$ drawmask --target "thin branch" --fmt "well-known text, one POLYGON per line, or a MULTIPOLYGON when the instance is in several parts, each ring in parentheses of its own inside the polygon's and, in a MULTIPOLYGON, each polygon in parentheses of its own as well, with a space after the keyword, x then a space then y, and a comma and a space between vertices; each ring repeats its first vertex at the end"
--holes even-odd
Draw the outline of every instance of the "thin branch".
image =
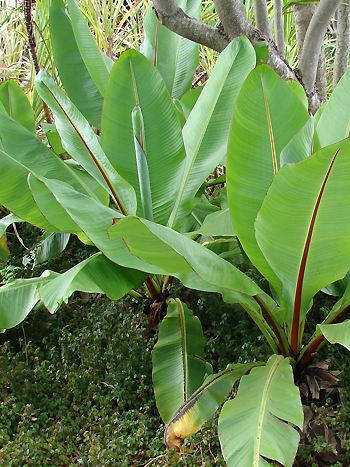
MULTIPOLYGON (((204 24, 195 19, 188 16, 179 8, 174 0, 154 0, 154 6, 158 17, 161 23, 169 29, 178 34, 193 41, 209 47, 220 52, 225 48, 234 37, 221 32, 217 29, 204 24)), ((268 64, 284 79, 297 79, 295 74, 285 60, 281 56, 272 40, 268 40, 269 52, 269 57, 268 64)), ((257 41, 264 39, 260 31, 253 29, 251 32, 247 31, 247 36, 253 44, 257 41)))
POLYGON ((285 49, 284 31, 283 14, 283 0, 274 0, 274 24, 275 40, 278 50, 282 57, 284 57, 285 49))
POLYGON ((225 34, 221 32, 216 28, 207 25, 185 14, 182 9, 177 6, 175 0, 154 0, 154 7, 161 23, 169 29, 174 32, 193 41, 209 47, 216 51, 220 52, 227 46, 231 39, 225 34))
MULTIPOLYGON (((301 57, 306 34, 312 18, 317 8, 317 4, 295 4, 293 7, 293 13, 296 30, 297 48, 299 61, 301 57)), ((319 55, 316 79, 316 85, 317 93, 320 99, 320 103, 324 101, 326 97, 326 89, 327 85, 326 80, 326 61, 323 43, 319 55)))
POLYGON ((23 6, 24 10, 25 21, 27 32, 29 46, 34 66, 36 74, 37 73, 39 73, 40 69, 37 56, 36 49, 36 44, 33 31, 31 10, 32 2, 31 0, 24 0, 23 6))
POLYGON ((312 104, 312 95, 314 92, 318 64, 321 48, 323 44, 323 39, 330 21, 341 1, 342 0, 320 0, 319 5, 311 20, 308 28, 306 34, 299 66, 306 91, 311 99, 312 104))
POLYGON ((254 10, 254 14, 256 22, 257 27, 266 38, 272 39, 272 34, 271 27, 268 15, 267 4, 266 0, 254 0, 253 4, 254 10))
POLYGON ((296 41, 298 57, 300 58, 301 56, 307 30, 310 24, 312 18, 316 10, 317 6, 314 2, 314 4, 293 4, 293 15, 295 24, 296 34, 296 41))
MULTIPOLYGON (((40 70, 39 62, 38 61, 36 47, 36 43, 33 30, 33 24, 31 8, 32 6, 32 0, 24 0, 23 5, 25 19, 25 23, 27 31, 28 40, 30 52, 33 62, 36 75, 40 70)), ((47 123, 52 123, 52 119, 47 104, 42 100, 43 108, 44 112, 47 123)))
POLYGON ((285 80, 293 79, 291 80, 297 80, 296 74, 289 65, 283 58, 278 50, 276 45, 272 40, 268 40, 269 54, 268 63, 276 72, 280 76, 285 80))
POLYGON ((235 37, 244 34, 249 36, 253 29, 252 24, 248 20, 246 15, 242 4, 240 0, 214 0, 215 8, 217 12, 226 33, 230 35, 235 37))
POLYGON ((338 10, 337 33, 337 42, 334 69, 333 82, 334 88, 340 79, 346 71, 348 66, 350 49, 350 0, 343 0, 343 3, 339 6, 338 10))

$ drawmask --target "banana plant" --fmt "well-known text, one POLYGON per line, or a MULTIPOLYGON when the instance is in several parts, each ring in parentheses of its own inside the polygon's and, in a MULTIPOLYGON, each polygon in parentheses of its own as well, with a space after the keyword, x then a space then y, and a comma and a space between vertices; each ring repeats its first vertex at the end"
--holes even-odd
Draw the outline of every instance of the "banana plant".
MULTIPOLYGON (((141 45, 140 50, 154 65, 158 69, 162 76, 170 94, 175 99, 180 99, 186 92, 190 90, 195 72, 199 64, 198 44, 191 41, 180 36, 161 25, 152 7, 148 7, 143 20, 144 34, 144 39, 141 45)), ((201 3, 199 0, 180 0, 176 4, 188 15, 199 20, 201 3)))
MULTIPOLYGON (((205 87, 200 94, 186 101, 188 120, 182 129, 177 105, 172 98, 161 74, 146 57, 139 52, 131 50, 126 52, 113 64, 100 53, 74 0, 68 2, 66 10, 61 0, 54 0, 51 5, 50 20, 50 31, 55 61, 64 89, 43 70, 36 78, 36 90, 49 107, 54 117, 55 144, 48 138, 51 148, 18 120, 17 115, 8 112, 5 99, 0 113, 1 165, 8 175, 8 181, 0 190, 0 202, 21 219, 45 230, 49 241, 72 233, 88 245, 94 245, 103 253, 104 263, 115 262, 118 242, 111 255, 101 236, 109 235, 106 229, 123 217, 139 216, 162 226, 176 224, 184 230, 198 231, 206 214, 218 210, 198 194, 207 177, 225 156, 229 126, 235 101, 241 85, 255 64, 254 50, 246 38, 238 38, 222 53, 205 87), (67 194, 79 203, 80 221, 76 223, 74 214, 64 208, 67 194), (90 232, 91 219, 102 219, 101 232, 90 232), (199 135, 197 144, 193 137, 194 133, 199 135), (70 50, 65 48, 69 36, 70 50), (204 108, 207 112, 206 119, 202 118, 204 108)), ((118 258, 115 277, 120 276, 113 294, 108 284, 97 280, 98 274, 92 274, 92 267, 76 267, 61 276, 67 282, 65 287, 57 287, 55 297, 50 304, 45 293, 46 277, 36 281, 37 295, 52 312, 76 290, 104 292, 114 300, 125 294, 125 284, 131 285, 128 291, 141 298, 144 291, 134 292, 143 282, 152 298, 162 300, 173 277, 183 272, 172 266, 173 275, 144 261, 137 262, 124 247, 124 253, 118 258), (122 280, 121 275, 129 277, 126 282, 122 280)), ((194 286, 203 282, 204 273, 191 264, 189 278, 184 281, 194 286)), ((3 319, 0 328, 17 325, 19 321, 6 319, 9 312, 7 300, 2 309, 3 319)), ((91 262, 97 269, 106 267, 101 260, 91 262)), ((206 288, 222 289, 217 282, 212 286, 204 280, 206 288)), ((185 64, 181 59, 172 65, 177 70, 185 64)), ((201 254, 215 256, 203 246, 201 254)), ((7 298, 15 285, 4 289, 7 298)), ((188 84, 181 92, 175 93, 179 99, 188 88, 188 84)), ((197 52, 192 46, 187 48, 191 56, 197 52)), ((169 39, 181 48, 173 34, 169 39)), ((219 267, 226 267, 226 263, 219 258, 219 267)), ((161 65, 164 54, 160 54, 157 64, 161 65)), ((242 278, 237 270, 229 273, 242 278)), ((186 253, 180 253, 182 262, 186 253)), ((248 280, 247 288, 253 287, 248 280)), ((72 200, 69 209, 76 203, 72 200)))
MULTIPOLYGON (((350 205, 347 185, 350 173, 350 143, 349 139, 328 142, 320 138, 322 111, 316 122, 310 122, 302 89, 297 83, 283 81, 266 65, 255 66, 255 52, 246 37, 237 38, 221 53, 214 70, 182 127, 176 106, 159 71, 138 51, 127 51, 107 72, 93 49, 83 51, 78 41, 89 36, 73 3, 69 2, 70 19, 58 1, 52 2, 64 27, 66 35, 54 44, 64 61, 63 40, 71 36, 79 72, 89 76, 88 84, 93 83, 92 100, 88 102, 75 86, 61 72, 61 80, 68 94, 43 70, 36 78, 37 91, 52 111, 64 149, 74 162, 60 158, 31 132, 9 115, 4 106, 0 110, 0 166, 7 176, 0 188, 0 203, 20 218, 47 231, 75 234, 88 244, 93 244, 100 252, 62 274, 47 271, 39 278, 15 281, 0 288, 0 328, 12 327, 21 322, 40 299, 53 312, 75 290, 106 293, 113 300, 146 282, 149 291, 162 292, 173 276, 189 288, 218 293, 229 303, 240 303, 270 345, 272 354, 268 361, 241 365, 233 364, 215 375, 204 360, 202 331, 197 320, 181 301, 169 302, 169 316, 163 321, 153 359, 155 392, 160 413, 167 424, 165 439, 168 445, 179 447, 182 439, 199 430, 204 422, 224 403, 219 418, 219 435, 224 456, 229 466, 267 465, 273 461, 291 467, 296 451, 303 420, 300 396, 294 380, 326 340, 348 346, 346 312, 350 302, 348 288, 308 342, 302 341, 305 323, 315 293, 347 275, 350 264, 350 221, 347 215, 350 205), (227 160, 228 211, 220 216, 221 230, 213 231, 213 227, 194 218, 195 201, 208 176, 216 166, 227 160), (233 238, 234 233, 250 261, 270 283, 270 294, 263 290, 250 278, 227 260, 191 237, 202 228, 233 238), (176 385, 169 388, 167 380, 176 368, 176 385), (239 386, 235 399, 229 398, 238 380, 239 386), (310 140, 319 142, 316 153, 310 140), (98 63, 99 71, 93 70, 94 60, 98 63), (229 211, 232 223, 226 222, 229 211), (292 156, 300 148, 300 155, 292 156)), ((330 104, 327 113, 336 112, 335 106, 330 104)))
MULTIPOLYGON (((303 414, 299 391, 294 382, 310 363, 315 355, 326 342, 340 344, 350 350, 350 320, 346 318, 350 303, 350 286, 336 288, 342 295, 323 321, 318 324, 311 338, 303 339, 306 320, 309 312, 318 313, 312 308, 314 295, 328 285, 347 277, 350 263, 350 233, 348 180, 350 173, 350 141, 348 137, 314 152, 312 141, 327 141, 327 135, 319 136, 320 127, 310 120, 303 102, 289 83, 283 82, 267 65, 260 65, 251 72, 242 87, 237 100, 232 121, 228 151, 227 176, 228 202, 235 233, 251 262, 270 283, 271 294, 269 298, 260 294, 252 297, 258 303, 263 320, 260 324, 255 314, 250 315, 266 336, 274 336, 269 342, 273 354, 267 362, 253 362, 244 366, 233 364, 216 374, 207 373, 189 397, 181 405, 174 395, 187 379, 191 378, 190 371, 182 375, 175 363, 176 351, 167 346, 168 336, 163 330, 169 324, 161 323, 158 343, 154 355, 154 375, 158 374, 159 368, 165 373, 174 369, 173 387, 168 388, 168 400, 165 395, 167 379, 154 378, 155 394, 162 418, 166 424, 165 441, 168 447, 180 449, 182 440, 198 431, 215 412, 220 411, 218 429, 222 451, 228 466, 259 466, 277 462, 286 466, 293 466, 303 422, 303 414), (160 359, 158 352, 163 346, 168 354, 167 358, 160 359), (291 146, 300 153, 292 157, 291 146), (238 391, 233 391, 238 380, 238 391)), ((333 99, 339 99, 345 90, 346 76, 334 96, 322 111, 329 113, 336 112, 333 99)), ((342 123, 346 134, 349 114, 336 116, 342 123)), ((182 325, 172 322, 174 337, 182 325)), ((115 232, 122 229, 123 220, 111 228, 115 232)), ((181 356, 187 347, 182 343, 181 356)), ((247 303, 240 302, 249 313, 247 303)), ((229 302, 229 297, 223 293, 223 298, 229 302)))

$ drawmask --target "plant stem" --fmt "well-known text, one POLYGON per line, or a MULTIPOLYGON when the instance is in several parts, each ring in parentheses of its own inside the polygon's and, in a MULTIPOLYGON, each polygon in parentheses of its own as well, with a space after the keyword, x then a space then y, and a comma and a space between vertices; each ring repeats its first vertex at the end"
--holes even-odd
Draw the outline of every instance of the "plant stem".
POLYGON ((285 337, 283 335, 283 331, 280 330, 278 325, 273 318, 269 310, 266 305, 263 301, 259 296, 253 296, 254 300, 258 303, 262 311, 264 317, 274 332, 278 340, 280 348, 282 355, 286 356, 290 354, 287 351, 288 347, 289 347, 285 337))
MULTIPOLYGON (((326 343, 326 338, 322 335, 314 335, 310 341, 303 349, 299 356, 298 361, 298 365, 302 368, 306 367, 312 360, 314 354, 318 352, 321 347, 326 343)), ((340 321, 344 316, 345 312, 349 310, 350 304, 339 311, 333 318, 329 319, 326 318, 321 324, 334 324, 340 321)))
POLYGON ((210 180, 205 184, 206 188, 218 185, 226 182, 226 174, 222 174, 217 178, 210 180))
POLYGON ((300 325, 302 306, 302 295, 305 271, 311 243, 319 208, 326 186, 337 156, 339 154, 339 150, 337 150, 333 157, 326 173, 317 198, 312 214, 309 227, 306 238, 298 274, 295 293, 293 314, 291 335, 290 338, 290 342, 293 358, 299 353, 300 338, 300 325))
POLYGON ((158 298, 159 292, 156 288, 151 278, 147 278, 145 281, 145 284, 149 293, 150 293, 151 298, 155 300, 158 298))
MULTIPOLYGON (((278 354, 279 352, 278 340, 276 336, 269 325, 266 321, 262 313, 256 313, 255 309, 252 305, 247 302, 241 302, 240 305, 247 313, 258 327, 268 343, 271 349, 274 354, 278 354)), ((250 297, 254 300, 255 297, 250 297)))
POLYGON ((146 298, 146 297, 137 291, 133 289, 132 289, 128 292, 130 296, 138 300, 142 300, 142 299, 146 298))
POLYGON ((163 284, 162 289, 162 293, 166 293, 165 292, 169 286, 170 286, 173 281, 174 277, 172 276, 167 276, 167 277, 163 284))

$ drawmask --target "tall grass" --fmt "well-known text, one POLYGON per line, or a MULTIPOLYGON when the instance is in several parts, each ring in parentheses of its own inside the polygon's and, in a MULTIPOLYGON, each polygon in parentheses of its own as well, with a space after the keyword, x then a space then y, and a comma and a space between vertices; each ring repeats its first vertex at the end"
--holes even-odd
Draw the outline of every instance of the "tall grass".
MULTIPOLYGON (((142 42, 143 34, 142 18, 147 8, 152 4, 151 0, 78 0, 82 11, 101 50, 112 58, 116 58, 125 50, 129 48, 138 48, 142 42)), ((41 105, 33 85, 34 73, 27 43, 27 34, 24 21, 23 9, 21 0, 0 0, 0 79, 16 78, 24 86, 37 114, 40 113, 41 105)), ((37 0, 33 7, 34 33, 36 39, 39 64, 47 69, 55 76, 55 69, 48 30, 49 9, 51 0, 37 0)), ((286 6, 284 13, 285 58, 293 67, 297 66, 296 35, 291 6, 286 6)), ((205 47, 200 46, 200 72, 210 73, 216 61, 217 53, 205 47)), ((212 0, 203 0, 202 5, 202 21, 213 26, 217 26, 219 22, 212 0)), ((330 29, 325 41, 325 46, 329 76, 329 83, 331 83, 331 73, 334 57, 335 35, 330 29)), ((244 5, 248 18, 254 22, 253 5, 253 0, 245 0, 244 5)), ((273 1, 268 2, 272 31, 273 29, 273 1)))

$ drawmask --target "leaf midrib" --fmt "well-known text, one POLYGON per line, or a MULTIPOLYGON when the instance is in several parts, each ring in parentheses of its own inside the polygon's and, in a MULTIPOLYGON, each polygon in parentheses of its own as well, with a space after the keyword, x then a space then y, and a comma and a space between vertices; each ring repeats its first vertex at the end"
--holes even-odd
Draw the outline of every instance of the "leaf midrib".
MULTIPOLYGON (((196 146, 192 153, 192 157, 186 158, 189 162, 188 164, 186 163, 184 168, 187 172, 182 180, 182 184, 180 188, 179 193, 176 199, 174 207, 169 219, 169 225, 171 228, 176 220, 178 211, 181 204, 183 200, 185 189, 188 185, 188 181, 192 172, 193 167, 197 158, 199 150, 201 146, 206 133, 212 116, 217 106, 223 88, 224 88, 227 78, 231 71, 233 67, 237 57, 240 51, 240 48, 236 53, 236 54, 231 65, 225 74, 225 76, 221 83, 220 87, 217 94, 217 98, 215 104, 212 108, 212 112, 208 113, 207 117, 205 120, 205 129, 200 136, 197 141, 198 141, 196 146)), ((188 124, 188 119, 183 129, 182 134, 185 134, 186 125, 188 124)), ((185 137, 184 139, 185 149, 186 149, 185 137)))
POLYGON ((262 396, 258 414, 258 417, 256 433, 256 441, 254 444, 253 467, 260 467, 260 456, 262 435, 264 419, 266 414, 266 407, 268 403, 268 396, 273 378, 279 366, 283 361, 283 357, 276 360, 270 369, 266 379, 262 394, 262 396))
POLYGON ((313 234, 319 210, 323 196, 328 180, 333 168, 335 161, 340 150, 338 149, 333 156, 322 182, 313 210, 306 237, 298 273, 295 293, 293 315, 291 338, 291 347, 294 354, 296 354, 298 350, 299 340, 299 327, 301 308, 302 295, 303 289, 305 272, 309 253, 312 242, 313 234))
MULTIPOLYGON (((121 201, 121 199, 112 183, 101 164, 92 151, 79 130, 70 117, 55 95, 48 86, 47 84, 42 81, 42 83, 55 101, 69 122, 73 128, 78 137, 86 149, 88 153, 92 159, 95 165, 102 176, 110 191, 116 203, 120 209, 123 215, 128 215, 121 201)), ((108 169, 113 171, 112 166, 108 169)))
POLYGON ((188 374, 188 364, 187 345, 186 326, 186 322, 184 313, 184 309, 181 302, 177 298, 177 304, 179 320, 179 324, 181 336, 181 343, 182 341, 181 350, 182 357, 183 373, 183 399, 184 403, 187 399, 188 393, 188 380, 187 382, 188 374))

